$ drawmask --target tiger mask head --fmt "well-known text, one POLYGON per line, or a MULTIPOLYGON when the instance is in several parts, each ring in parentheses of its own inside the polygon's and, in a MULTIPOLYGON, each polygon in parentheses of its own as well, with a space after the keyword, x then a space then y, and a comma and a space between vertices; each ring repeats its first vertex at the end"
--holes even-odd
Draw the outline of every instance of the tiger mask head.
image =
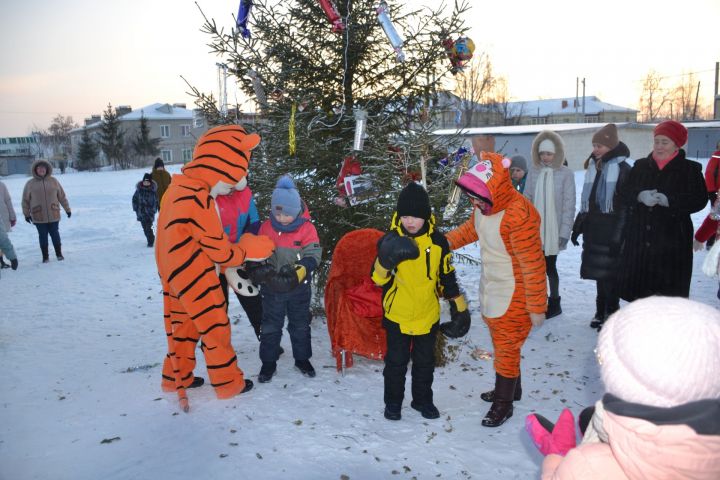
POLYGON ((513 196, 518 193, 512 185, 509 173, 510 160, 497 153, 483 152, 476 150, 479 162, 471 168, 455 182, 468 196, 480 199, 488 206, 487 210, 481 211, 482 215, 491 215, 504 210, 508 205, 513 196))
POLYGON ((199 138, 194 151, 192 161, 182 168, 182 172, 188 177, 202 181, 207 184, 213 196, 230 193, 237 184, 242 183, 248 172, 251 151, 260 143, 260 136, 254 133, 248 133, 241 125, 225 125, 211 128, 199 138))

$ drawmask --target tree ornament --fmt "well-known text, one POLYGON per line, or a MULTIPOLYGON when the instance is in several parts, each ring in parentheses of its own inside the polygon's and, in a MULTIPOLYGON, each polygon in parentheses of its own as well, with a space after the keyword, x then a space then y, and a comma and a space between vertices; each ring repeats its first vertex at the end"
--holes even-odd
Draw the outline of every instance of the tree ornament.
POLYGON ((346 27, 339 14, 334 3, 330 0, 319 0, 320 5, 327 17, 332 26, 331 32, 336 33, 340 33, 344 31, 346 27))
POLYGON ((267 98, 263 87, 260 79, 257 73, 253 69, 248 69, 247 74, 251 79, 254 92, 257 100, 260 105, 263 106, 267 104, 267 98))
POLYGON ((296 102, 292 102, 291 111, 289 122, 289 155, 293 157, 296 153, 296 146, 295 123, 295 115, 297 107, 296 102))
POLYGON ((353 151, 362 151, 364 143, 366 130, 367 118, 367 112, 362 109, 355 109, 354 115, 356 122, 354 138, 353 151))
POLYGON ((378 20, 390 42, 396 54, 397 62, 404 62, 405 58, 402 48, 404 41, 399 35, 392 22, 388 14, 389 10, 387 3, 383 0, 381 0, 376 9, 378 20))
POLYGON ((249 39, 251 36, 249 29, 247 28, 247 24, 253 4, 253 0, 241 0, 239 6, 238 14, 236 21, 236 26, 238 30, 241 34, 243 38, 249 39))
POLYGON ((340 172, 336 181, 336 185, 339 195, 335 198, 334 203, 339 206, 346 207, 368 202, 375 196, 375 190, 371 179, 369 175, 363 175, 361 165, 355 154, 344 157, 340 172))
POLYGON ((453 156, 453 165, 447 165, 450 166, 456 166, 457 169, 453 178, 453 182, 448 197, 447 204, 443 213, 443 219, 446 220, 450 219, 457 210, 461 196, 461 190, 456 181, 468 170, 473 153, 462 146, 453 156), (460 156, 458 160, 458 155, 460 156))
POLYGON ((452 65, 451 69, 451 73, 455 74, 462 70, 467 62, 472 58, 475 47, 474 43, 469 37, 460 37, 454 41, 451 38, 447 38, 441 42, 446 51, 452 65))

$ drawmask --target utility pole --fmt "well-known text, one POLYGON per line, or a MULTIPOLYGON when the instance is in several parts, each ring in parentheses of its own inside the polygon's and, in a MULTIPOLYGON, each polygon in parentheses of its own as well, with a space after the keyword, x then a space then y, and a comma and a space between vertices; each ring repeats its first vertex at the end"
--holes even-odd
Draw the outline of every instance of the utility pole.
POLYGON ((583 122, 585 122, 585 106, 586 86, 586 81, 584 77, 582 80, 582 114, 583 122))
POLYGON ((720 62, 716 62, 715 69, 715 85, 713 101, 713 118, 716 119, 720 118, 720 113, 718 110, 718 103, 720 102, 720 98, 718 92, 720 76, 719 77, 720 69, 720 62))
POLYGON ((700 81, 698 81, 697 89, 696 92, 696 96, 694 104, 692 119, 694 120, 696 119, 696 115, 698 99, 700 86, 700 81))
POLYGON ((579 123, 578 112, 579 97, 578 99, 579 92, 579 77, 576 77, 576 93, 574 105, 575 115, 575 123, 579 123))

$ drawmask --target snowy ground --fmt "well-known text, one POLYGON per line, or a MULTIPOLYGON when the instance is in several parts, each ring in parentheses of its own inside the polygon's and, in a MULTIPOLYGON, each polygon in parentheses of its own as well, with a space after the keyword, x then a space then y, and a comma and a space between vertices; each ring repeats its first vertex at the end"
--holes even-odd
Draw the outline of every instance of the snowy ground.
MULTIPOLYGON (((217 400, 209 386, 190 391, 191 413, 180 412, 176 396, 160 391, 160 367, 166 347, 162 318, 162 297, 153 257, 131 209, 131 197, 142 171, 58 174, 72 206, 73 216, 60 222, 66 261, 42 264, 35 228, 21 220, 20 196, 27 177, 16 176, 5 178, 20 220, 10 237, 19 255, 19 271, 3 270, 0 282, 0 363, 5 367, 0 396, 0 480, 59 479, 229 478, 358 479, 436 478, 523 479, 538 477, 541 458, 523 430, 523 418, 534 410, 554 419, 565 405, 577 413, 603 393, 593 352, 597 334, 587 326, 594 312, 594 282, 579 280, 580 247, 571 247, 559 257, 563 314, 532 332, 523 350, 523 400, 515 403, 515 416, 498 429, 483 428, 480 423, 489 406, 478 395, 493 386, 492 362, 470 357, 473 348, 491 349, 488 332, 475 309, 470 333, 460 342, 456 361, 436 371, 434 392, 441 419, 426 421, 406 403, 401 422, 389 422, 382 417, 382 363, 356 357, 356 365, 343 377, 335 371, 324 317, 313 319, 313 360, 319 376, 308 380, 293 369, 288 338, 282 340, 286 350, 272 383, 257 385, 250 393, 225 401, 217 400)), ((239 304, 233 297, 230 310, 239 365, 254 380, 259 370, 258 344, 239 304)), ((696 254, 691 298, 717 307, 717 281, 703 276, 699 268, 705 252, 696 254)), ((460 281, 474 298, 478 279, 476 268, 458 264, 460 281)), ((197 374, 206 376, 200 353, 197 374)), ((693 217, 697 227, 708 210, 693 217)), ((578 196, 583 176, 577 172, 578 196)))

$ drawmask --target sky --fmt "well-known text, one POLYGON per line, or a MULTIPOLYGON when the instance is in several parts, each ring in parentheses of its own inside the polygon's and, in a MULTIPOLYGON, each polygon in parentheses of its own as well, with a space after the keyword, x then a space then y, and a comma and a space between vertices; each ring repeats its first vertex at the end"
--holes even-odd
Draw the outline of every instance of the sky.
MULTIPOLYGON (((22 221, 21 195, 28 176, 16 175, 4 178, 20 220, 9 235, 19 259, 18 271, 0 271, 0 364, 4 365, 0 404, 0 478, 16 480, 245 479, 346 480, 474 479, 482 480, 539 478, 542 458, 524 430, 524 418, 535 411, 554 421, 566 406, 576 415, 601 397, 603 389, 595 353, 597 333, 588 326, 594 311, 595 282, 579 279, 581 248, 572 245, 558 256, 563 314, 532 330, 523 348, 522 372, 523 394, 508 422, 495 429, 480 426, 490 405, 478 397, 494 385, 492 361, 471 355, 478 349, 492 351, 488 330, 481 319, 477 297, 480 268, 456 262, 460 284, 467 292, 472 324, 465 338, 449 341, 457 355, 445 366, 437 368, 432 390, 441 418, 427 421, 411 408, 407 397, 398 423, 384 420, 382 362, 354 356, 355 365, 342 375, 335 370, 325 318, 317 314, 312 321, 313 358, 318 377, 308 380, 293 368, 290 341, 285 333, 276 376, 267 384, 256 383, 260 366, 257 341, 236 298, 230 300, 232 343, 246 376, 256 382, 252 391, 229 400, 217 400, 209 385, 189 391, 190 413, 181 412, 175 393, 163 393, 160 387, 161 366, 167 346, 163 325, 162 293, 152 252, 131 209, 131 196, 143 170, 127 170, 57 174, 74 214, 59 221, 65 261, 42 264, 35 227, 22 221)), ((704 276, 700 267, 707 251, 695 252, 690 299, 718 307, 718 279, 704 276)), ((208 378, 203 358, 198 348, 196 374, 208 378)), ((691 217, 696 228, 710 210, 706 208, 691 217)), ((478 257, 477 243, 463 249, 463 253, 478 257)), ((574 173, 579 197, 583 171, 574 173)), ((443 301, 442 322, 450 318, 443 301)), ((176 174, 179 165, 168 166, 176 174)))
MULTIPOLYGON (((0 44, 4 45, 0 66, 0 137, 26 135, 36 127, 47 128, 55 114, 70 115, 78 123, 91 114, 100 114, 109 103, 137 108, 157 102, 193 104, 182 76, 204 93, 216 92, 218 58, 209 53, 208 35, 199 31, 204 21, 194 0, 56 0, 4 1, 0 18, 0 44)), ((471 7, 465 18, 477 51, 488 52, 496 74, 507 78, 511 100, 529 100, 575 96, 576 78, 585 78, 586 94, 599 96, 605 102, 636 108, 643 79, 651 69, 666 77, 670 85, 692 71, 700 84, 700 97, 709 105, 713 94, 715 62, 720 61, 717 20, 720 16, 720 4, 717 0, 655 1, 610 0, 599 2, 508 0, 497 2, 470 0, 471 7)), ((207 16, 228 30, 233 26, 232 15, 237 15, 238 1, 196 0, 207 16)), ((244 97, 228 82, 228 101, 244 103, 244 97)), ((408 0, 402 5, 436 5, 432 0, 408 0)))

